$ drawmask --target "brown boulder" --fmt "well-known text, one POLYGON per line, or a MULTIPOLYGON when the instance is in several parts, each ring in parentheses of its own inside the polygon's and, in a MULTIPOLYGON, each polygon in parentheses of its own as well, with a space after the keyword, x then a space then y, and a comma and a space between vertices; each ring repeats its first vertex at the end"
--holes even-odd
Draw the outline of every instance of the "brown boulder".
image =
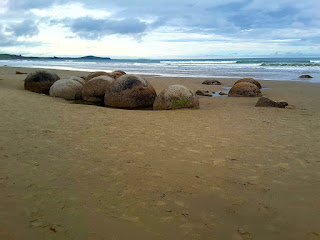
POLYGON ((111 74, 111 76, 115 79, 119 78, 117 77, 122 77, 120 76, 127 74, 125 72, 120 70, 115 70, 117 71, 113 71, 111 74))
POLYGON ((221 85, 221 82, 217 80, 213 79, 211 80, 206 80, 203 82, 202 83, 202 84, 211 85, 221 85))
POLYGON ((252 78, 243 78, 241 79, 237 81, 236 81, 234 85, 239 83, 242 82, 246 82, 254 84, 260 89, 262 88, 260 83, 256 80, 252 78))
POLYGON ((262 94, 259 88, 254 84, 247 82, 241 82, 236 84, 230 89, 230 90, 228 94, 229 97, 258 97, 262 96, 262 94))
POLYGON ((156 92, 152 85, 146 80, 142 76, 126 74, 118 78, 107 87, 105 95, 105 105, 113 107, 126 108, 141 108, 153 106, 154 101, 156 97, 156 92))
POLYGON ((95 102, 101 102, 104 100, 104 96, 107 88, 114 80, 114 78, 104 75, 93 78, 84 84, 82 91, 82 99, 86 101, 95 102))
POLYGON ((299 76, 299 78, 314 78, 312 76, 308 75, 303 75, 299 76))
POLYGON ((265 97, 260 97, 257 102, 255 106, 258 107, 272 107, 285 108, 287 105, 288 107, 288 103, 284 101, 279 101, 277 102, 265 97))
POLYGON ((110 74, 112 73, 108 73, 103 71, 96 71, 98 72, 93 72, 88 75, 85 79, 86 83, 87 82, 93 78, 100 76, 106 75, 104 76, 114 77, 110 74))
POLYGON ((190 90, 186 87, 181 85, 172 85, 165 89, 157 96, 153 106, 154 110, 168 110, 172 109, 191 108, 199 108, 199 101, 197 96, 194 91, 190 90))
POLYGON ((260 97, 257 102, 255 106, 258 107, 276 107, 276 102, 268 98, 264 97, 260 97))
POLYGON ((196 93, 196 95, 203 96, 208 96, 212 97, 212 95, 209 91, 203 90, 197 90, 196 93))
POLYGON ((25 80, 24 87, 25 89, 30 91, 44 94, 48 94, 51 86, 55 82, 61 78, 56 74, 42 70, 40 71, 36 71, 29 74, 27 76, 25 80))

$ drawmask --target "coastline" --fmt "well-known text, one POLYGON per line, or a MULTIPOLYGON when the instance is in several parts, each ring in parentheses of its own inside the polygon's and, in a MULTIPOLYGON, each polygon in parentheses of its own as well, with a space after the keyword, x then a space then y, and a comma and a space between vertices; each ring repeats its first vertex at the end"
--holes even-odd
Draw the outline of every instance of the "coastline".
MULTIPOLYGON (((320 137, 319 127, 320 113, 319 83, 284 81, 260 81, 265 89, 262 94, 274 100, 286 100, 295 109, 254 108, 257 98, 200 97, 200 110, 153 111, 129 110, 74 104, 64 100, 30 92, 23 89, 23 81, 26 75, 16 75, 14 71, 29 72, 36 70, 30 68, 0 67, 0 100, 1 104, 0 133, 1 184, 0 209, 0 238, 27 239, 129 239, 228 239, 310 239, 320 232, 318 224, 320 208, 319 182, 320 154, 318 144, 320 137)), ((193 90, 219 91, 234 84, 235 79, 220 78, 222 86, 209 86, 200 84, 205 78, 160 77, 147 75, 146 79, 154 86, 157 92, 172 84, 182 84, 193 90)), ((84 76, 87 72, 54 70, 60 76, 84 76)))

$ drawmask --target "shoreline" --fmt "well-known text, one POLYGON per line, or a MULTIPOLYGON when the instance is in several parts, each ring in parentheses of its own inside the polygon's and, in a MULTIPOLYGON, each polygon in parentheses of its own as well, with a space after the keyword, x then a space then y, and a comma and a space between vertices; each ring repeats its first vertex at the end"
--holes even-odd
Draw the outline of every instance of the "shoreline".
MULTIPOLYGON (((254 107, 258 98, 199 97, 200 109, 188 109, 161 111, 128 110, 77 104, 24 90, 23 83, 26 75, 16 75, 14 71, 31 72, 34 68, 0 67, 0 165, 0 224, 0 239, 7 239, 121 239, 166 239, 171 240, 184 239, 188 240, 225 239, 312 239, 320 234, 319 224, 320 200, 319 190, 320 151, 318 145, 320 138, 320 83, 281 81, 260 81, 264 89, 262 93, 273 100, 286 100, 295 109, 263 108, 254 107)), ((220 79, 222 85, 202 85, 203 78, 162 77, 144 76, 154 87, 157 93, 171 84, 181 84, 193 90, 219 91, 224 87, 231 87, 236 79, 220 79)), ((54 70, 60 77, 73 75, 82 76, 87 72, 54 70)))

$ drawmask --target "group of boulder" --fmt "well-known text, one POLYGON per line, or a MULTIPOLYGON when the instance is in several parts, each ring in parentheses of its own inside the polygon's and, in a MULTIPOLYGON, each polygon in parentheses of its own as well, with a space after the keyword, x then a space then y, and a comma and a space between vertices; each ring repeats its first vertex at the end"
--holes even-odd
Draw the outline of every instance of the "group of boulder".
MULTIPOLYGON (((265 97, 262 97, 262 94, 260 89, 262 88, 261 84, 256 80, 252 78, 242 78, 234 83, 233 87, 229 90, 228 94, 222 93, 224 92, 219 92, 219 95, 227 95, 230 97, 260 97, 257 102, 255 106, 258 107, 273 107, 284 108, 288 106, 288 103, 284 101, 279 101, 277 102, 265 97)), ((221 85, 220 81, 214 80, 207 80, 202 83, 202 84, 209 85, 221 85)), ((212 94, 208 91, 203 90, 199 90, 195 93, 198 95, 205 96, 212 96, 212 94)))
POLYGON ((103 72, 94 72, 85 77, 77 77, 73 76, 60 78, 57 74, 45 71, 37 71, 29 74, 25 80, 24 89, 43 94, 48 94, 53 97, 59 97, 68 100, 72 100, 83 99, 84 101, 102 103, 107 106, 119 108, 151 108, 158 110, 185 108, 199 108, 199 101, 195 92, 181 85, 172 85, 165 89, 157 95, 153 86, 145 79, 142 76, 127 74, 123 71, 118 70, 111 73, 103 72))
MULTIPOLYGON (((212 96, 208 91, 199 91, 195 92, 182 85, 172 85, 162 91, 157 95, 153 86, 144 78, 138 75, 126 74, 124 71, 118 70, 111 73, 101 71, 91 73, 85 77, 79 77, 73 76, 61 78, 56 74, 46 71, 36 71, 29 74, 25 80, 24 89, 43 94, 48 94, 53 97, 59 97, 68 100, 76 100, 81 99, 88 102, 101 103, 107 106, 119 108, 152 108, 155 110, 160 110, 186 108, 199 108, 199 101, 197 95, 212 96)), ((237 81, 230 90, 228 94, 229 97, 261 97, 261 84, 257 80, 250 78, 244 78, 237 81)), ((275 102, 267 98, 262 97, 258 100, 256 106, 284 107, 289 104, 283 102, 275 102)), ((207 80, 202 84, 213 85, 222 85, 218 80, 207 80)), ((220 95, 227 93, 219 92, 220 95)))

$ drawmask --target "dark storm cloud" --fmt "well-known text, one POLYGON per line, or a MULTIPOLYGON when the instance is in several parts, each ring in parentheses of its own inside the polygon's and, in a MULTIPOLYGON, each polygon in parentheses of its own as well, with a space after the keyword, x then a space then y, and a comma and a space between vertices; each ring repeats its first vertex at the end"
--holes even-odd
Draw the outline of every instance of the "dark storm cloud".
POLYGON ((146 31, 147 27, 146 23, 139 21, 141 20, 135 19, 114 20, 110 19, 94 19, 87 17, 85 18, 81 18, 73 20, 65 20, 62 22, 68 22, 64 25, 70 27, 71 31, 77 34, 82 38, 93 39, 99 38, 109 34, 120 34, 129 35, 140 34, 146 31))

